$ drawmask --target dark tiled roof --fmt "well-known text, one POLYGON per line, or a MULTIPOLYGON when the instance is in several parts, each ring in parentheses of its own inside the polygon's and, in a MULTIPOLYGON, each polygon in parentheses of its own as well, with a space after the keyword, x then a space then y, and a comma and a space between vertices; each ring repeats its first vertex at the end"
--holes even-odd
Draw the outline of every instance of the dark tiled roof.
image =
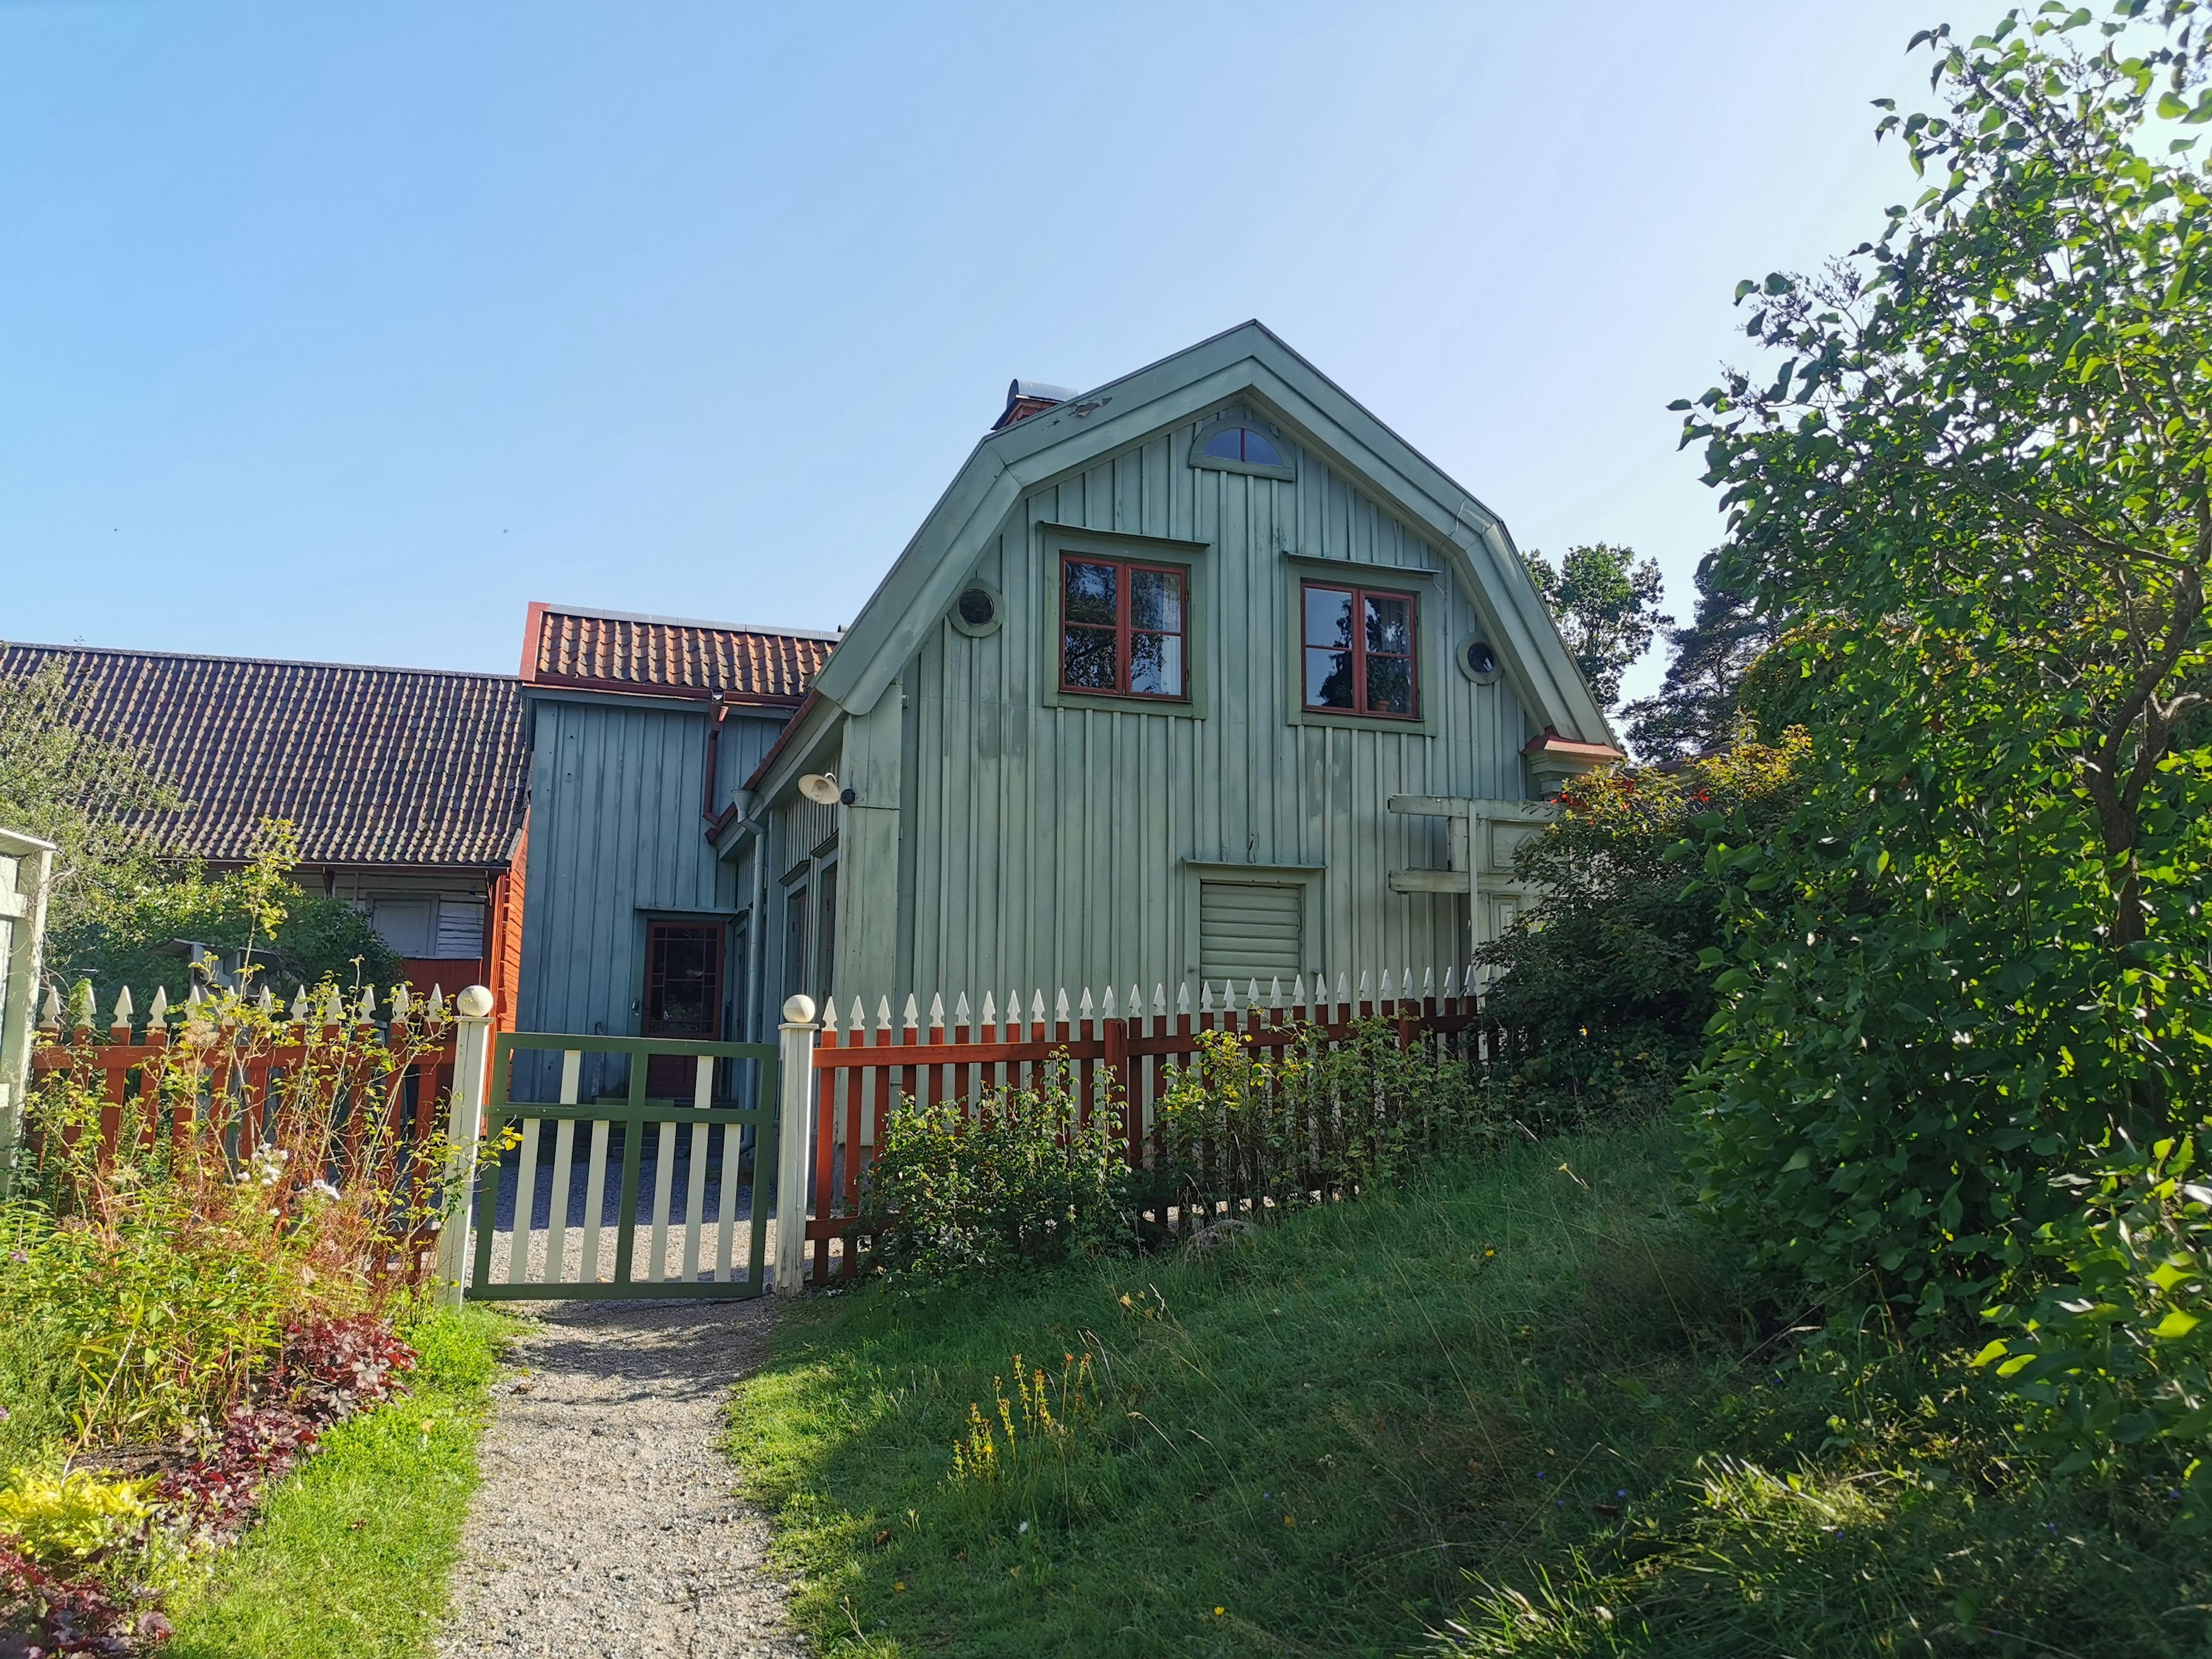
POLYGON ((692 698, 793 705, 805 695, 836 641, 836 635, 757 628, 532 604, 526 628, 522 677, 527 684, 692 698))
POLYGON ((507 863, 524 821, 527 799, 527 751, 520 682, 508 676, 55 647, 10 646, 0 650, 0 674, 20 678, 59 657, 85 728, 137 744, 191 805, 155 825, 169 845, 218 862, 243 860, 260 817, 289 818, 296 826, 305 863, 491 866, 507 863))

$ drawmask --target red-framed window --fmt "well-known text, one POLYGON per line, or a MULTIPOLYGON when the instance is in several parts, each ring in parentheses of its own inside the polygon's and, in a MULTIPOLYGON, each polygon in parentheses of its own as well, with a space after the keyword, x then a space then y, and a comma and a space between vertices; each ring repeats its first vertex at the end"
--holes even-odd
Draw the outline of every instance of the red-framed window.
POLYGON ((1188 572, 1182 568, 1067 552, 1060 564, 1061 621, 1060 687, 1063 691, 1181 701, 1187 699, 1188 679, 1187 642, 1188 609, 1188 572))
POLYGON ((648 923, 641 1035, 708 1041, 719 1040, 721 1033, 724 929, 720 922, 700 923, 656 921, 648 923))
POLYGON ((1411 720, 1419 718, 1418 597, 1411 593, 1308 582, 1303 586, 1304 707, 1309 710, 1411 720))

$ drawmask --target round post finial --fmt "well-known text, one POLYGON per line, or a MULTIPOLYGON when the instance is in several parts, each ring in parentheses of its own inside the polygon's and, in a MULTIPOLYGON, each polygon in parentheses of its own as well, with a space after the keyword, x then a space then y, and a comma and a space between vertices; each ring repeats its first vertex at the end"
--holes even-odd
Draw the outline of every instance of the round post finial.
POLYGON ((494 1010, 494 998, 489 988, 481 985, 472 985, 461 991, 455 1001, 456 1011, 465 1018, 487 1018, 494 1010))
POLYGON ((799 994, 788 998, 782 1007, 784 1024, 796 1025, 810 1024, 814 1021, 817 1011, 816 1004, 811 997, 799 994))

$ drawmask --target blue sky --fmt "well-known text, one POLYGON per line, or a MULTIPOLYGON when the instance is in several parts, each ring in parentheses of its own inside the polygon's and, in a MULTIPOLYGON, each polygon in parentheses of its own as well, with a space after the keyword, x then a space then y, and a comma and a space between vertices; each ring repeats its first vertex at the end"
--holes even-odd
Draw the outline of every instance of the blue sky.
POLYGON ((1882 206, 1914 192, 1899 151, 1872 143, 1870 97, 1925 92, 1927 60, 1902 48, 1925 22, 1985 25, 1998 8, 1852 0, 1705 3, 758 7, 717 5, 0 3, 0 638, 513 671, 528 599, 823 628, 848 620, 1020 376, 1091 386, 1256 315, 1507 519, 1523 548, 1623 541, 1660 558, 1679 601, 1718 520, 1665 405, 1747 356, 1730 296, 1736 277, 1808 265, 1876 232, 1882 206))

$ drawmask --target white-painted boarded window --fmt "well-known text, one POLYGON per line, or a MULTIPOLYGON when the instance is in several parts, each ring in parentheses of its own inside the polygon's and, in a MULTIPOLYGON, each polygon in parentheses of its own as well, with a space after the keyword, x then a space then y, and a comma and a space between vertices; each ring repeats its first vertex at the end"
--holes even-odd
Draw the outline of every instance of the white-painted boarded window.
POLYGON ((435 954, 438 958, 461 958, 478 957, 483 954, 486 908, 483 903, 444 897, 439 903, 435 954))
POLYGON ((1200 888, 1200 956, 1201 976, 1209 981, 1234 980, 1241 989, 1248 981, 1257 980, 1263 989, 1278 975, 1286 983, 1301 970, 1304 948, 1302 929, 1304 890, 1299 884, 1202 880, 1200 888))

